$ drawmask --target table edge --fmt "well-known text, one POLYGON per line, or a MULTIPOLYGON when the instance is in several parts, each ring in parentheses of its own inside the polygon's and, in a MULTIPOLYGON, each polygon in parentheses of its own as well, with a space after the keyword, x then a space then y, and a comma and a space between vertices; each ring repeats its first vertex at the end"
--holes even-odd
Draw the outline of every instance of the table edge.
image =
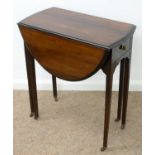
POLYGON ((37 30, 48 33, 48 34, 52 34, 66 38, 80 42, 87 44, 92 45, 98 48, 103 48, 109 50, 117 46, 122 42, 131 36, 132 36, 135 31, 136 27, 134 24, 133 27, 129 33, 125 36, 116 42, 108 46, 102 45, 104 44, 100 44, 93 42, 91 42, 87 40, 81 39, 67 35, 63 34, 53 31, 51 31, 44 29, 33 26, 28 25, 24 23, 21 22, 23 21, 17 23, 18 26, 24 26, 31 29, 37 30))

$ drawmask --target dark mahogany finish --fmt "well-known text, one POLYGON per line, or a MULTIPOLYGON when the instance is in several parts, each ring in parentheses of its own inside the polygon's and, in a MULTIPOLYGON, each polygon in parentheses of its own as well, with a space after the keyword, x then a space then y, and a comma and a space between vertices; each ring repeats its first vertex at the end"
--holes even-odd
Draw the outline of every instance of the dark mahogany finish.
POLYGON ((134 25, 111 20, 83 14, 57 8, 51 8, 35 14, 25 19, 18 23, 25 45, 25 51, 27 70, 29 89, 31 112, 31 116, 38 117, 38 111, 37 94, 35 76, 35 72, 34 59, 36 59, 48 72, 52 74, 53 88, 53 94, 56 101, 57 99, 57 94, 56 77, 66 80, 73 81, 77 81, 85 79, 93 75, 100 69, 106 74, 106 86, 105 107, 104 130, 103 146, 101 150, 102 152, 107 148, 110 116, 112 89, 112 84, 113 74, 117 65, 121 62, 120 69, 120 80, 119 91, 118 108, 116 121, 122 120, 122 130, 125 126, 126 122, 127 104, 129 84, 130 66, 132 47, 132 38, 136 27, 134 25))
POLYGON ((64 36, 65 38, 69 38, 83 42, 95 45, 100 47, 104 47, 111 48, 113 47, 121 41, 131 35, 132 35, 135 29, 135 26, 128 24, 103 18, 101 18, 84 14, 66 10, 58 8, 51 8, 46 10, 45 10, 35 14, 25 19, 19 23, 21 25, 39 30, 44 31, 51 34, 56 34, 60 36, 64 36))
POLYGON ((27 45, 27 46, 30 50, 30 52, 43 67, 50 73, 55 75, 55 76, 65 80, 73 81, 77 81, 83 79, 84 79, 92 74, 98 70, 101 63, 103 63, 103 59, 105 59, 105 49, 98 48, 91 45, 83 44, 79 42, 70 39, 66 39, 66 38, 54 35, 50 35, 46 33, 37 30, 31 29, 28 28, 24 26, 20 26, 20 29, 23 37, 27 45))

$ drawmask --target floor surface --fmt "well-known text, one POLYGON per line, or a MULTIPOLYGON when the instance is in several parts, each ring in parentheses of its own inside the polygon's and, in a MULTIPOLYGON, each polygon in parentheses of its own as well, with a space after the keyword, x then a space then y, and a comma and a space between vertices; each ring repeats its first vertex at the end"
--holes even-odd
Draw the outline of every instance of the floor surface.
POLYGON ((14 91, 14 155, 141 155, 141 132, 142 128, 141 123, 141 92, 130 92, 129 95, 128 109, 127 124, 125 129, 123 130, 120 129, 120 122, 115 122, 114 120, 116 115, 117 107, 117 92, 113 92, 111 112, 111 118, 109 136, 109 145, 108 149, 104 152, 99 152, 102 145, 103 134, 104 120, 104 103, 105 95, 103 92, 99 91, 81 92, 83 91, 62 91, 58 92, 58 97, 59 101, 55 102, 52 95, 52 91, 39 91, 38 96, 39 112, 40 116, 38 120, 33 120, 35 119, 29 117, 30 112, 28 92, 26 91, 14 91))

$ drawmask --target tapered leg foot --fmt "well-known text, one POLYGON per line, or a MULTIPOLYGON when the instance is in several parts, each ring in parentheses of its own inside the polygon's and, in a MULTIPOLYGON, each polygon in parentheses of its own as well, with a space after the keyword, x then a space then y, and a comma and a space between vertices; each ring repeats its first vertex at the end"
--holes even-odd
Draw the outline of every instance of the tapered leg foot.
POLYGON ((125 129, 125 124, 122 124, 121 127, 122 130, 125 129))
POLYGON ((101 150, 101 152, 105 151, 107 147, 102 147, 101 150))
POLYGON ((120 120, 120 118, 116 118, 115 121, 115 122, 119 122, 120 120))
POLYGON ((57 103, 58 99, 57 96, 56 98, 55 96, 54 98, 57 103))
POLYGON ((30 114, 30 117, 33 117, 34 115, 34 113, 32 111, 30 114))
POLYGON ((34 119, 37 120, 39 116, 38 114, 34 116, 34 119))

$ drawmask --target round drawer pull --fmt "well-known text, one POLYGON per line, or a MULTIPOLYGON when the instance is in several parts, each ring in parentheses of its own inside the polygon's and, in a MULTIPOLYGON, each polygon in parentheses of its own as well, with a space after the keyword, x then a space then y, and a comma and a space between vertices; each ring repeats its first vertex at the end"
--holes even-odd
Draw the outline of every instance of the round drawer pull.
POLYGON ((120 45, 119 49, 122 50, 126 50, 126 46, 124 45, 120 45))

